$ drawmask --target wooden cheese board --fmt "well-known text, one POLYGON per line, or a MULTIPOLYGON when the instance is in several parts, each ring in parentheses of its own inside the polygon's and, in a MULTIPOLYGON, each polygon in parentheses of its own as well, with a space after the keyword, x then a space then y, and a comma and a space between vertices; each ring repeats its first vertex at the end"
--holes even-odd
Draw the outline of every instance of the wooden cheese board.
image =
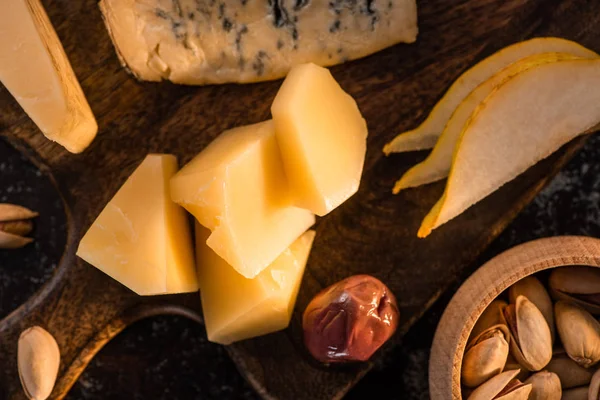
MULTIPOLYGON (((374 365, 370 363, 334 368, 319 366, 306 355, 302 343, 300 317, 309 300, 322 288, 354 273, 369 273, 383 280, 397 296, 401 313, 401 328, 382 352, 397 344, 403 335, 464 268, 468 266, 583 144, 587 137, 578 138, 424 240, 415 236, 420 222, 442 192, 443 183, 405 191, 396 197, 390 193, 394 182, 407 168, 423 158, 426 153, 410 153, 385 157, 380 149, 399 132, 416 126, 457 76, 472 64, 504 46, 533 36, 558 36, 577 41, 595 51, 600 51, 600 31, 593 29, 600 17, 600 1, 501 0, 424 0, 418 2, 420 33, 416 44, 395 46, 367 58, 332 68, 333 75, 356 100, 369 125, 368 152, 360 191, 342 206, 316 223, 317 235, 290 329, 226 347, 240 371, 265 399, 339 399, 374 365)), ((20 331, 32 325, 41 325, 56 337, 62 354, 59 376, 52 398, 63 398, 95 353, 126 326, 144 317, 161 314, 179 314, 201 322, 198 294, 146 297, 138 296, 74 255, 80 238, 104 206, 147 153, 174 153, 184 164, 225 129, 268 119, 270 106, 281 81, 256 84, 194 87, 138 82, 119 65, 95 0, 44 0, 45 5, 100 125, 99 136, 85 153, 75 156, 45 139, 4 88, 0 88, 0 136, 32 160, 52 180, 63 198, 68 220, 68 234, 64 254, 51 279, 24 304, 0 322, 0 398, 23 399, 16 366, 16 344, 20 331)))

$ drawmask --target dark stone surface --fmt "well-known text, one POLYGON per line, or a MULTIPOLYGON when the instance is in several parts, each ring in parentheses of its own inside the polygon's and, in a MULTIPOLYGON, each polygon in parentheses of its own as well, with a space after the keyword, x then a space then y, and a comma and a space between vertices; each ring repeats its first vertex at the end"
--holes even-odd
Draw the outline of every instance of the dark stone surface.
MULTIPOLYGON (((258 399, 241 377, 221 346, 207 342, 203 327, 185 319, 174 317, 159 317, 139 322, 114 339, 95 358, 68 395, 69 399, 258 399)), ((584 148, 553 181, 515 220, 476 263, 466 269, 453 286, 410 331, 400 346, 393 351, 347 395, 346 399, 382 398, 405 399, 427 399, 427 367, 430 347, 436 325, 446 304, 458 286, 477 266, 505 249, 535 238, 566 234, 600 236, 600 163, 596 163, 600 156, 600 137, 592 137, 584 148)), ((22 158, 8 150, 0 140, 0 202, 12 202, 26 205, 34 209, 45 210, 37 223, 34 236, 46 239, 20 251, 20 263, 14 262, 15 256, 7 257, 5 251, 0 251, 0 316, 5 316, 34 292, 51 274, 60 256, 65 233, 64 216, 59 197, 39 199, 35 194, 38 189, 51 184, 30 165, 25 167, 22 158), (32 188, 22 186, 23 174, 39 175, 39 186, 32 188)))

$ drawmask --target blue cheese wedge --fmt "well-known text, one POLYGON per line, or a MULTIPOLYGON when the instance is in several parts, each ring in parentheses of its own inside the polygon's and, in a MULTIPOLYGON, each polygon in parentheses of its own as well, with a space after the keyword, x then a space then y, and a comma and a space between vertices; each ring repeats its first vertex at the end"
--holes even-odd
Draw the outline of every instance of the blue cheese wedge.
POLYGON ((285 76, 292 66, 308 62, 328 66, 363 57, 400 42, 415 42, 417 33, 417 12, 415 0, 168 0, 101 0, 100 5, 107 27, 121 60, 139 79, 151 81, 169 80, 180 84, 207 84, 233 82, 245 83, 275 79, 285 76))

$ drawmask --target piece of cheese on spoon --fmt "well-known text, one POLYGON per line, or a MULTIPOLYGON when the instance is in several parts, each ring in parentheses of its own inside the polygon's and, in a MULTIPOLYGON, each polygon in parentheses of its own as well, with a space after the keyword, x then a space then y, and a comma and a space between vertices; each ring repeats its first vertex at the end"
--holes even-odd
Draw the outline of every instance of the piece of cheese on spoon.
POLYGON ((327 66, 363 57, 400 42, 415 42, 417 33, 417 9, 415 0, 336 1, 322 0, 282 0, 274 1, 258 0, 217 2, 205 0, 101 0, 100 5, 106 25, 121 60, 139 79, 153 81, 168 80, 184 84, 201 84, 235 82, 252 82, 276 79, 284 76, 293 65, 309 62, 327 66))
POLYGON ((96 135, 98 126, 57 35, 44 9, 39 0, 11 0, 3 2, 0 14, 0 80, 46 137, 58 143, 73 153, 80 153, 90 144, 96 135))

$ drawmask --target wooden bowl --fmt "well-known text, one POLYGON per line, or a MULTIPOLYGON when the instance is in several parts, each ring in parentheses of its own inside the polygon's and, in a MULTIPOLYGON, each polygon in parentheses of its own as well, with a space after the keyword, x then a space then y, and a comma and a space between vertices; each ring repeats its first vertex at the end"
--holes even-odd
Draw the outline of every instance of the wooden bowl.
POLYGON ((460 382, 462 361, 467 341, 475 323, 488 305, 499 295, 514 283, 523 278, 543 270, 562 266, 577 265, 600 267, 600 239, 578 236, 560 236, 535 240, 515 247, 504 252, 489 261, 473 274, 459 289, 453 297, 446 309, 437 328, 432 347, 429 366, 430 396, 432 400, 443 399, 462 399, 460 382))

